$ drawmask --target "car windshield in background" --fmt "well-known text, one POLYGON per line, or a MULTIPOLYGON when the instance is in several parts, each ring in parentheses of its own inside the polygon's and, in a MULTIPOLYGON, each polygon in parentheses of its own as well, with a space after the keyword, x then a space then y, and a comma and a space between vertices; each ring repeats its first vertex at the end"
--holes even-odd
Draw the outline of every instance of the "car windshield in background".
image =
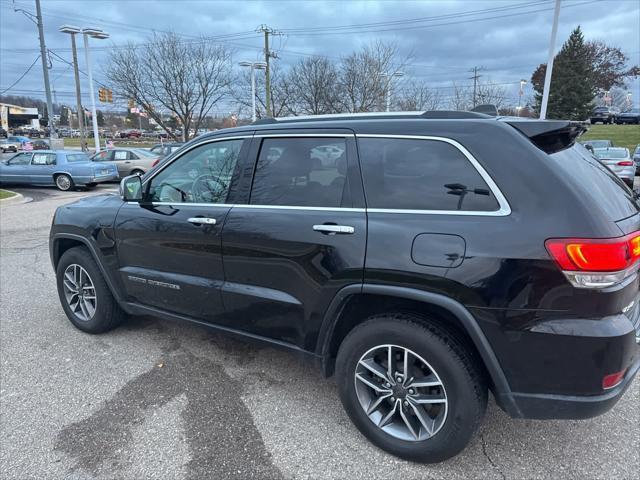
POLYGON ((593 149, 606 148, 610 146, 609 141, 605 140, 591 140, 593 141, 588 141, 584 143, 590 145, 591 145, 593 149))
POLYGON ((594 153, 598 158, 603 159, 621 159, 628 158, 628 153, 626 149, 595 149, 594 153))
POLYGON ((80 153, 76 154, 67 154, 66 156, 67 162, 87 162, 91 161, 87 155, 83 153, 80 153))
POLYGON ((140 156, 149 157, 155 157, 158 155, 156 154, 146 150, 141 149, 137 149, 133 151, 140 156))

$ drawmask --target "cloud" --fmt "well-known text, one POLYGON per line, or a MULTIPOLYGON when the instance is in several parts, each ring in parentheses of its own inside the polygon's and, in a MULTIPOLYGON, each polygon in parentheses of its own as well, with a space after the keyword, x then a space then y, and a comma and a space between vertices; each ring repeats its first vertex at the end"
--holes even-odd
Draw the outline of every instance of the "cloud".
MULTIPOLYGON (((307 55, 316 54, 338 58, 363 45, 377 39, 396 43, 403 55, 411 55, 411 60, 405 71, 407 78, 421 78, 446 93, 452 81, 462 84, 468 83, 472 66, 483 66, 483 79, 506 84, 516 99, 519 78, 528 79, 537 65, 546 61, 554 3, 549 0, 507 0, 500 2, 484 0, 392 1, 248 1, 224 2, 186 1, 102 1, 46 0, 42 2, 47 47, 70 61, 69 38, 56 30, 61 24, 96 25, 110 32, 111 39, 103 42, 92 41, 94 69, 99 80, 108 54, 108 46, 120 45, 130 41, 141 42, 154 31, 175 31, 186 38, 202 35, 216 37, 236 50, 235 59, 258 59, 262 54, 262 37, 254 31, 261 23, 283 31, 297 29, 287 34, 273 37, 271 46, 279 55, 279 62, 286 66, 307 55), (356 24, 371 24, 357 33, 338 32, 335 27, 356 24), (379 23, 428 17, 430 21, 384 25, 379 23), (221 38, 232 33, 239 33, 233 38, 221 38)), ((562 0, 557 49, 579 23, 588 39, 600 39, 623 49, 631 57, 631 63, 640 64, 640 3, 636 0, 562 0)), ((0 0, 0 87, 7 87, 16 80, 39 54, 36 26, 22 14, 14 12, 9 0, 0 0)), ((51 77, 60 102, 73 103, 73 76, 71 68, 53 57, 51 77)), ((14 92, 43 97, 42 69, 35 68, 15 87, 14 92)), ((636 80, 630 85, 636 101, 640 98, 640 81, 636 80)), ((29 11, 33 10, 32 2, 17 0, 16 5, 29 11)), ((85 70, 84 58, 80 50, 80 67, 85 70)))

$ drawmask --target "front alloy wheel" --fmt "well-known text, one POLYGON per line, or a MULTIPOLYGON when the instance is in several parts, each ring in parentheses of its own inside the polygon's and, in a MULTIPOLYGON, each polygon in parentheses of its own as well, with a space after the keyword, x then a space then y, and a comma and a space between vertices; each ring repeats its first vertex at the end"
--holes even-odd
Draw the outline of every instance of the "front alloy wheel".
POLYGON ((86 322, 92 320, 97 308, 97 298, 94 284, 91 278, 85 269, 81 266, 77 264, 71 264, 65 270, 63 284, 65 298, 70 309, 81 321, 86 322))
POLYGON ((369 418, 376 426, 395 438, 407 441, 421 441, 430 438, 442 428, 447 416, 447 400, 445 388, 440 378, 432 366, 416 353, 407 348, 395 345, 379 345, 369 350, 360 358, 355 373, 356 393, 361 406, 369 418))

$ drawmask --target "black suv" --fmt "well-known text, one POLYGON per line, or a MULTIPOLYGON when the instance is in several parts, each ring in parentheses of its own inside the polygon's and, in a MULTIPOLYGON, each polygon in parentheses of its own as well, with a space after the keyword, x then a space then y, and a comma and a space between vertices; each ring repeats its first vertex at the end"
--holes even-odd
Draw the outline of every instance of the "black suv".
POLYGON ((590 118, 590 123, 595 125, 598 121, 604 124, 612 124, 617 119, 613 111, 607 107, 598 107, 594 109, 594 110, 590 118))
POLYGON ((640 213, 635 196, 622 181, 574 141, 586 128, 570 122, 496 118, 473 112, 427 112, 422 114, 333 116, 268 120, 199 137, 165 159, 146 176, 124 178, 119 195, 92 196, 56 210, 49 243, 61 303, 72 324, 88 333, 102 333, 118 325, 128 315, 146 314, 192 322, 292 350, 321 367, 326 375, 336 374, 340 397, 355 426, 376 445, 403 458, 427 462, 439 462, 462 451, 482 421, 489 389, 505 412, 516 418, 585 418, 604 413, 617 402, 639 369, 640 305, 638 271, 640 252, 640 213))

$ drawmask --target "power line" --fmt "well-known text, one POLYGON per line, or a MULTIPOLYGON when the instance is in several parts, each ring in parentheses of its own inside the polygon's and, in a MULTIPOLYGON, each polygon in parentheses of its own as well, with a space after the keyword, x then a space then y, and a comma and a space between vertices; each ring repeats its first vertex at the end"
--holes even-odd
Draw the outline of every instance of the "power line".
POLYGON ((1 92, 0 93, 0 94, 4 94, 21 81, 29 72, 37 62, 40 59, 41 55, 38 55, 33 62, 17 80, 7 88, 1 92))

